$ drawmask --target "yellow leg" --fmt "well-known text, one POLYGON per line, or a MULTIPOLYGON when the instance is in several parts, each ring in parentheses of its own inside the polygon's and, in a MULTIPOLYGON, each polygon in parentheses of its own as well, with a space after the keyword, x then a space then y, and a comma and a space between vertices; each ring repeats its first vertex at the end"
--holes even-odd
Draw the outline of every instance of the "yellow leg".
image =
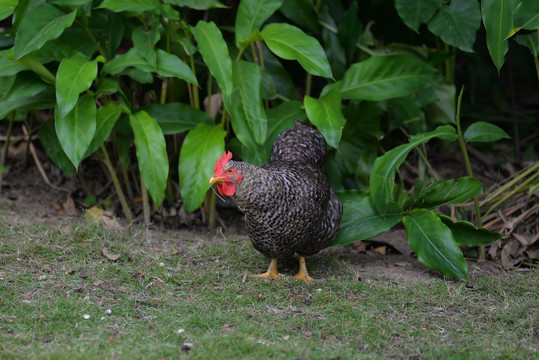
POLYGON ((309 275, 307 271, 305 259, 302 255, 299 258, 299 264, 300 266, 299 271, 294 277, 294 278, 305 281, 306 282, 310 282, 314 280, 309 276, 309 275))
POLYGON ((267 280, 272 280, 280 278, 280 275, 277 270, 277 259, 273 258, 271 261, 269 266, 267 272, 260 274, 256 274, 251 276, 262 278, 264 278, 267 280))

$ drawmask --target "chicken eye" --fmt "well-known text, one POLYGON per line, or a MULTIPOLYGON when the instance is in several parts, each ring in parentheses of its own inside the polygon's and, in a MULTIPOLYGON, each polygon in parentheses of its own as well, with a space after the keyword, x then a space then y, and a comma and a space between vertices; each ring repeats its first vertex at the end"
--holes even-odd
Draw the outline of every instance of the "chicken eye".
POLYGON ((233 173, 233 169, 228 169, 226 172, 226 173, 231 174, 233 173))

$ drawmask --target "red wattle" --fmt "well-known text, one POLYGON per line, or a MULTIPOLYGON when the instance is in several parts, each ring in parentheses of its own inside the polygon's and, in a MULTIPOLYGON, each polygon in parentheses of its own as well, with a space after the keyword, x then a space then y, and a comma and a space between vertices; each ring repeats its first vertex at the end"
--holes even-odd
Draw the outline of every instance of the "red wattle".
POLYGON ((226 196, 232 196, 235 192, 235 186, 233 183, 227 182, 221 182, 217 184, 217 187, 220 194, 226 196))

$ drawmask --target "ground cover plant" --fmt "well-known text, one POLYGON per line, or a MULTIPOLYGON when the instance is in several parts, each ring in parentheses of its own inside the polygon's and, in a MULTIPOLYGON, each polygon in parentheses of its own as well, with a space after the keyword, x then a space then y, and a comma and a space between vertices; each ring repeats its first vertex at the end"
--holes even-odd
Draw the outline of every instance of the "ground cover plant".
MULTIPOLYGON (((229 236, 214 232, 200 239, 201 233, 167 233, 148 235, 144 229, 116 230, 77 221, 56 221, 56 226, 21 221, 21 217, 10 211, 3 210, 0 219, 1 252, 0 263, 0 356, 4 359, 27 358, 83 359, 98 358, 191 358, 252 359, 267 358, 336 359, 379 358, 531 359, 537 355, 537 311, 539 280, 536 272, 507 271, 480 263, 472 267, 469 282, 448 281, 431 276, 425 280, 404 281, 397 276, 391 278, 357 270, 345 257, 323 254, 311 260, 311 271, 318 280, 310 284, 295 281, 290 275, 278 281, 266 282, 244 276, 244 272, 259 268, 261 258, 245 237, 229 236)), ((295 260, 281 270, 285 273, 295 273, 295 260)))

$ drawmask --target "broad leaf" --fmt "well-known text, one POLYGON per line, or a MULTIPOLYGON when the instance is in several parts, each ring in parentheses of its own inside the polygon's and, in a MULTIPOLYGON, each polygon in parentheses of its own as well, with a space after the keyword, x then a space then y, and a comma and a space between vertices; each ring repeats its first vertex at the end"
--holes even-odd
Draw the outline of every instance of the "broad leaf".
POLYGON ((417 207, 432 208, 446 204, 454 204, 464 202, 482 193, 483 189, 482 183, 478 179, 470 177, 462 177, 458 179, 442 180, 435 182, 424 190, 421 197, 419 198, 417 207))
POLYGON ((235 87, 241 89, 242 100, 241 104, 243 117, 247 122, 247 126, 251 135, 256 143, 260 145, 265 142, 267 131, 267 123, 266 116, 262 100, 262 76, 260 70, 256 64, 240 60, 233 63, 233 83, 235 87))
POLYGON ((155 26, 148 30, 141 26, 133 30, 132 37, 133 44, 139 55, 140 55, 146 60, 148 64, 153 67, 155 72, 157 64, 157 55, 155 47, 155 44, 159 41, 160 37, 159 29, 155 26))
POLYGON ((438 100, 427 105, 424 109, 427 119, 434 124, 455 124, 456 104, 455 93, 456 95, 456 89, 454 84, 436 83, 431 88, 438 100))
POLYGON ((186 7, 199 10, 206 10, 214 8, 226 8, 226 6, 222 4, 219 0, 164 0, 164 2, 182 7, 186 7))
POLYGON ((202 203, 207 190, 210 187, 209 180, 213 173, 214 169, 214 165, 224 151, 224 139, 226 134, 221 125, 212 126, 205 124, 200 124, 188 133, 183 143, 180 154, 179 163, 179 175, 180 189, 185 208, 188 213, 195 211, 202 203))
POLYGON ((315 33, 317 33, 319 29, 319 19, 312 0, 285 0, 279 10, 283 14, 294 23, 303 28, 307 28, 315 33))
POLYGON ((112 11, 113 12, 119 12, 126 11, 133 12, 139 14, 145 11, 153 10, 158 9, 160 5, 159 0, 104 0, 97 8, 104 8, 112 11))
POLYGON ((269 49, 275 54, 283 59, 292 60, 297 60, 307 72, 313 75, 329 78, 333 77, 325 52, 319 42, 314 38, 305 34, 302 30, 292 25, 281 23, 273 23, 268 25, 261 31, 261 35, 269 49))
POLYGON ((467 265, 462 253, 454 239, 451 230, 433 213, 427 210, 421 209, 414 209, 409 214, 404 217, 403 221, 406 231, 409 245, 415 252, 419 261, 430 268, 440 271, 447 276, 453 277, 463 281, 467 281, 467 265))
POLYGON ((385 216, 381 216, 373 207, 368 192, 353 190, 338 192, 337 195, 343 203, 343 212, 339 232, 336 238, 330 245, 333 246, 343 246, 355 241, 364 240, 374 237, 383 233, 401 221, 403 216, 402 211, 396 203, 392 202, 389 205, 388 210, 385 216))
POLYGON ((178 57, 176 55, 170 54, 158 48, 157 53, 157 73, 162 76, 167 77, 175 77, 182 80, 189 82, 198 86, 198 82, 195 76, 188 65, 187 65, 178 57))
POLYGON ((209 22, 199 21, 195 27, 190 27, 194 36, 202 56, 211 73, 215 77, 226 99, 230 96, 232 91, 232 63, 227 46, 219 29, 213 22, 209 22))
POLYGON ((96 105, 94 99, 93 94, 89 93, 80 98, 72 110, 65 116, 61 116, 59 108, 55 108, 55 123, 56 133, 64 151, 75 167, 76 169, 83 159, 90 144, 94 136, 96 128, 96 105))
POLYGON ((338 148, 341 136, 346 120, 343 115, 341 105, 341 97, 338 91, 332 91, 319 99, 313 98, 307 95, 304 98, 304 104, 307 115, 310 120, 324 136, 328 144, 334 148, 338 148))
POLYGON ((481 122, 476 122, 469 126, 463 135, 463 138, 466 143, 471 142, 494 142, 506 138, 511 138, 504 130, 497 126, 493 124, 485 122, 481 122))
POLYGON ((483 0, 481 3, 481 10, 483 21, 486 31, 486 40, 488 49, 492 59, 499 72, 504 62, 504 57, 507 52, 509 47, 508 45, 507 36, 511 30, 513 25, 513 11, 516 5, 516 0, 483 0))
POLYGON ((28 54, 15 61, 19 64, 31 70, 37 74, 45 81, 50 84, 55 84, 56 80, 55 76, 40 62, 34 54, 28 54))
POLYGON ((72 25, 76 16, 76 11, 66 14, 53 5, 46 3, 42 3, 29 11, 21 21, 15 40, 14 49, 14 55, 16 60, 31 52, 39 49, 48 41, 58 38, 66 28, 72 25))
POLYGON ((56 93, 60 117, 66 116, 74 107, 80 93, 90 88, 97 75, 97 62, 104 60, 101 56, 92 61, 88 61, 83 57, 79 55, 62 60, 58 68, 56 76, 56 93))
POLYGON ((71 161, 64 152, 56 134, 55 126, 53 122, 49 122, 42 125, 38 133, 38 137, 49 158, 67 175, 71 177, 75 169, 71 161))
POLYGON ((121 106, 112 103, 106 105, 101 107, 97 110, 96 119, 96 127, 94 136, 88 148, 84 157, 88 156, 95 152, 104 142, 109 136, 116 122, 120 116, 122 111, 121 106))
POLYGON ((465 221, 459 221, 455 222, 448 216, 438 214, 442 222, 451 230, 454 239, 459 246, 479 246, 494 242, 505 237, 502 234, 491 231, 485 228, 481 228, 477 229, 472 223, 465 221))
POLYGON ((33 74, 28 72, 24 72, 17 75, 16 79, 3 99, 0 108, 0 119, 2 119, 8 115, 11 111, 23 108, 41 109, 53 107, 55 103, 54 93, 51 86, 46 84, 33 74))
POLYGON ((13 48, 8 49, 0 51, 0 72, 1 76, 10 76, 26 70, 26 67, 19 64, 13 60, 13 48))
MULTIPOLYGON (((305 119, 306 115, 302 108, 302 103, 293 99, 292 101, 284 102, 276 107, 267 110, 267 137, 264 145, 265 153, 269 155, 276 137, 282 132, 291 128, 294 127, 294 120, 297 119, 301 120, 305 119)), ((270 159, 266 158, 264 162, 266 162, 270 159)))
POLYGON ((144 183, 155 203, 159 206, 163 200, 169 171, 169 166, 165 138, 156 120, 144 111, 140 111, 135 114, 130 115, 129 120, 134 136, 137 157, 142 178, 144 183))
POLYGON ((423 23, 427 23, 433 16, 437 10, 441 7, 443 0, 395 0, 395 7, 399 15, 406 25, 416 32, 418 32, 419 26, 423 23))
POLYGON ((122 73, 127 68, 133 67, 146 73, 151 73, 154 69, 142 56, 138 54, 137 50, 135 48, 131 48, 127 53, 123 54, 117 55, 103 66, 102 71, 103 73, 118 74, 122 73))
POLYGON ((407 96, 419 91, 425 86, 434 84, 439 80, 441 75, 438 70, 419 59, 410 55, 390 55, 386 56, 374 56, 366 60, 351 66, 346 72, 340 85, 340 89, 343 99, 358 99, 376 101, 397 97, 407 96))
POLYGON ((404 161, 411 150, 417 146, 426 142, 435 137, 441 138, 444 140, 455 140, 458 136, 454 128, 449 125, 439 127, 431 132, 419 134, 410 138, 410 142, 399 146, 387 152, 383 155, 376 159, 369 181, 369 185, 373 206, 382 215, 386 213, 388 203, 394 188, 395 171, 404 161))
POLYGON ((3 0, 0 4, 0 20, 2 20, 13 14, 14 11, 19 1, 17 0, 3 0))
POLYGON ((532 30, 539 29, 539 2, 536 0, 524 0, 519 3, 516 9, 513 20, 515 27, 520 27, 528 30, 532 30))
POLYGON ((440 37, 446 44, 454 46, 466 52, 473 52, 473 46, 476 36, 476 32, 479 28, 481 20, 481 15, 478 2, 474 0, 452 0, 449 5, 445 5, 428 24, 429 30, 434 34, 440 37))
MULTIPOLYGON (((537 42, 537 32, 533 32, 533 33, 522 35, 516 36, 515 40, 518 44, 522 45, 528 48, 534 57, 538 57, 539 55, 539 45, 537 42)), ((0 58, 0 71, 2 67, 2 61, 0 58)))
POLYGON ((341 20, 338 25, 338 32, 337 34, 342 43, 346 53, 347 59, 353 60, 357 49, 357 44, 363 29, 362 23, 359 19, 358 15, 358 3, 353 1, 341 20))
POLYGON ((254 30, 258 30, 264 21, 272 15, 282 4, 284 0, 242 0, 239 5, 236 16, 235 29, 236 44, 247 38, 252 34, 254 30))
POLYGON ((177 134, 193 129, 202 122, 208 125, 213 125, 213 120, 208 114, 198 109, 192 107, 184 103, 169 103, 165 104, 152 104, 143 108, 150 116, 156 119, 164 135, 177 134))

